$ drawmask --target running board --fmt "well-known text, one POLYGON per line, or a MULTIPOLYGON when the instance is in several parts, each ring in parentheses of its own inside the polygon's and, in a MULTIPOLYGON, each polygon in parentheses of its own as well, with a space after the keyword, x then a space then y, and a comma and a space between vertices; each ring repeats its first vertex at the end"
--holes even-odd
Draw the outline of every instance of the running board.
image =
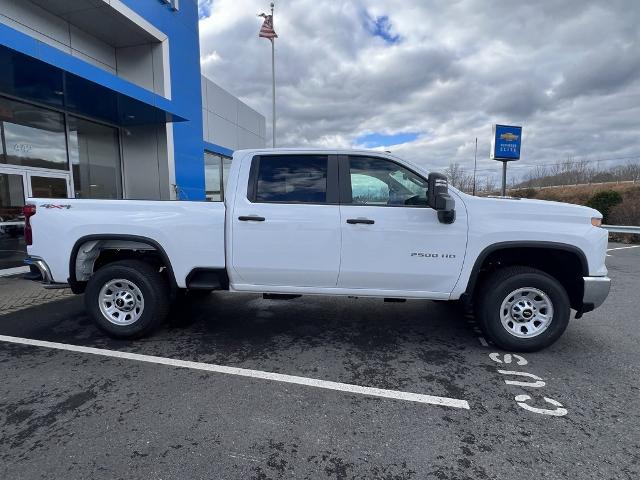
POLYGON ((276 300, 289 300, 301 297, 303 295, 295 294, 283 294, 267 293, 263 293, 263 299, 276 300))
POLYGON ((63 289, 67 289, 71 286, 67 283, 52 283, 50 284, 43 284, 43 288, 46 289, 50 290, 63 289))

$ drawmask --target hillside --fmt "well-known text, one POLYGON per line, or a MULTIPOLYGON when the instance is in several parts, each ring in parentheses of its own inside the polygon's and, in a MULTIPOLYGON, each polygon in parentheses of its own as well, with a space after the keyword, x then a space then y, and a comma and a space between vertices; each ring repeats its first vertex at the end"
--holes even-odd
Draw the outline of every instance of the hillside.
MULTIPOLYGON (((632 182, 612 183, 566 186, 517 189, 509 190, 509 195, 524 198, 534 198, 544 200, 550 200, 590 206, 603 213, 605 224, 617 225, 640 226, 640 184, 632 182)), ((627 242, 640 242, 640 235, 610 234, 612 240, 627 242)))
POLYGON ((640 189, 640 183, 628 182, 612 182, 607 183, 580 185, 557 186, 534 188, 521 188, 508 190, 508 195, 525 198, 533 198, 545 200, 551 200, 583 205, 592 197, 597 193, 607 191, 615 191, 619 193, 624 197, 635 190, 640 189))

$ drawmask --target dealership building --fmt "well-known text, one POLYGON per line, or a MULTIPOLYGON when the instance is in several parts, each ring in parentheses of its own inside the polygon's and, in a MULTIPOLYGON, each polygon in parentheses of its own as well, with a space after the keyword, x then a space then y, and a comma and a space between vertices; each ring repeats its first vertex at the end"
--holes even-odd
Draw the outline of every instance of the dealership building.
POLYGON ((20 220, 19 207, 26 197, 110 199, 221 200, 223 193, 224 175, 234 149, 265 147, 265 117, 201 75, 197 0, 0 0, 0 264, 16 262, 21 253, 7 254, 13 247, 6 245, 20 220))

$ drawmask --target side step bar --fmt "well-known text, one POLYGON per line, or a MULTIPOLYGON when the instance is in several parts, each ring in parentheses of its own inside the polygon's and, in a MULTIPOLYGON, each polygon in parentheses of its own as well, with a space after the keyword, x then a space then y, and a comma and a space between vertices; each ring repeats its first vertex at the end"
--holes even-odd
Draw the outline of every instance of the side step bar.
POLYGON ((263 299, 276 300, 289 300, 301 297, 303 295, 293 294, 283 294, 267 293, 263 293, 263 299))

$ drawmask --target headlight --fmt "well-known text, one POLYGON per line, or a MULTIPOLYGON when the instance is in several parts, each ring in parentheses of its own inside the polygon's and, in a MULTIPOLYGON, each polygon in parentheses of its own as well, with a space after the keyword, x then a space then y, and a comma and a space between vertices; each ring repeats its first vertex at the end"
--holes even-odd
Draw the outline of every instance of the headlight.
POLYGON ((592 216, 591 221, 592 226, 599 227, 601 227, 602 223, 602 219, 601 218, 593 217, 592 216))

